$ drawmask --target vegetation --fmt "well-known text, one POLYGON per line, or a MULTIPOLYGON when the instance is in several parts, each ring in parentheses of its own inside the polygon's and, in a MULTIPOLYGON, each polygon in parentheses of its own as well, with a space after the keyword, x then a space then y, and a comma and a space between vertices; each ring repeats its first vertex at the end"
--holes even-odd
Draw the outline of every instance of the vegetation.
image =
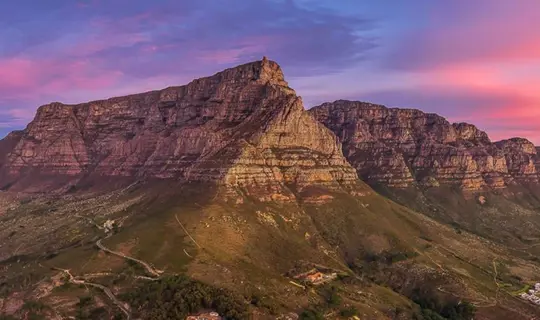
POLYGON ((123 299, 129 302, 134 310, 138 310, 140 317, 146 319, 153 319, 157 320, 164 319, 178 319, 185 318, 188 314, 196 313, 204 309, 210 309, 215 310, 227 319, 245 319, 247 316, 247 305, 242 299, 223 289, 219 289, 188 278, 184 276, 169 276, 153 282, 142 285, 131 292, 124 295, 123 299))
POLYGON ((358 314, 357 310, 353 307, 347 307, 339 309, 343 302, 342 298, 339 294, 339 288, 333 285, 331 286, 322 287, 319 291, 322 298, 324 298, 324 303, 314 306, 303 311, 300 315, 300 319, 313 320, 325 319, 324 314, 332 310, 337 311, 341 318, 348 318, 358 314))
POLYGON ((477 309, 473 305, 465 301, 459 301, 445 302, 435 297, 435 295, 429 293, 415 288, 411 299, 421 307, 421 315, 416 315, 416 319, 421 320, 472 320, 477 309))
POLYGON ((322 294, 328 306, 332 307, 336 307, 340 306, 342 302, 342 298, 341 297, 338 293, 338 288, 334 286, 329 286, 331 287, 327 287, 322 290, 322 294))
POLYGON ((317 310, 311 309, 305 309, 300 315, 300 320, 323 320, 325 319, 323 313, 317 310))
POLYGON ((258 295, 254 294, 251 299, 251 304, 259 308, 267 310, 269 313, 274 315, 277 314, 278 308, 278 306, 270 299, 266 297, 262 297, 258 295))
POLYGON ((345 318, 349 318, 357 315, 358 314, 358 310, 354 307, 349 307, 341 309, 339 313, 341 317, 345 318))
POLYGON ((389 265, 395 263, 413 258, 419 255, 415 252, 404 252, 396 250, 392 251, 385 251, 379 254, 375 254, 367 253, 364 257, 364 261, 371 263, 380 263, 389 265))
POLYGON ((93 300, 91 296, 81 296, 83 297, 79 297, 79 303, 78 301, 77 306, 81 308, 89 305, 92 304, 93 300))
POLYGON ((21 311, 22 311, 24 315, 24 319, 30 320, 34 320, 43 319, 44 317, 44 313, 51 309, 50 308, 50 307, 39 301, 30 300, 26 301, 22 307, 21 311))

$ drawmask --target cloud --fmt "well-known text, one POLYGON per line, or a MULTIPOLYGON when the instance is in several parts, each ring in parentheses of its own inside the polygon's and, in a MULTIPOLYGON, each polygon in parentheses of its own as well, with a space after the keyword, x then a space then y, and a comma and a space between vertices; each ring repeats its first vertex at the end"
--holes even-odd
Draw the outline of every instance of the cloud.
POLYGON ((164 11, 160 8, 131 17, 125 18, 125 22, 119 23, 117 19, 101 19, 97 26, 101 30, 108 30, 103 35, 106 40, 109 29, 129 36, 145 34, 146 39, 129 46, 113 45, 93 53, 90 58, 101 58, 107 66, 120 68, 124 73, 137 77, 144 77, 163 73, 196 72, 204 72, 211 69, 215 70, 215 65, 227 66, 231 64, 261 58, 264 54, 277 61, 289 70, 292 75, 335 72, 348 67, 364 58, 366 53, 376 46, 376 39, 362 35, 362 31, 368 31, 373 28, 370 21, 356 17, 345 16, 326 10, 314 11, 299 7, 291 1, 247 1, 233 0, 226 3, 216 3, 215 1, 204 0, 197 2, 197 7, 186 8, 190 14, 177 16, 170 14, 179 8, 170 7, 170 11, 164 11), (192 67, 194 63, 198 64, 196 70, 192 67))
POLYGON ((258 59, 265 55, 281 63, 289 77, 334 72, 345 69, 365 58, 366 53, 376 46, 376 39, 363 34, 373 28, 372 21, 355 16, 347 16, 322 7, 312 8, 297 5, 294 1, 260 0, 254 1, 232 0, 225 3, 208 0, 192 1, 178 1, 160 0, 155 1, 51 0, 45 5, 41 3, 25 6, 31 0, 9 3, 0 13, 0 118, 3 126, 17 127, 28 120, 37 106, 51 101, 77 102, 157 88, 150 85, 163 86, 185 84, 192 78, 205 76, 236 64, 258 59), (13 110, 24 113, 14 117, 13 110))
POLYGON ((426 16, 427 27, 407 34, 398 41, 392 53, 386 62, 387 67, 405 70, 422 70, 438 68, 442 65, 448 65, 497 62, 527 62, 540 60, 540 45, 537 41, 540 37, 540 20, 538 14, 540 10, 540 2, 533 0, 499 1, 480 0, 474 1, 456 0, 437 4, 426 16))
POLYGON ((94 70, 92 64, 86 61, 47 61, 49 60, 38 61, 22 59, 11 59, 7 60, 0 60, 0 100, 17 99, 26 99, 34 97, 41 94, 49 94, 55 92, 60 92, 74 88, 95 89, 99 89, 113 85, 122 74, 118 71, 102 72, 94 70))
POLYGON ((30 118, 37 106, 51 101, 80 102, 188 83, 191 79, 209 75, 228 67, 266 56, 280 63, 290 83, 305 99, 307 106, 341 98, 368 100, 440 113, 456 121, 466 120, 502 134, 505 129, 509 137, 518 131, 516 126, 501 127, 496 121, 523 122, 525 127, 534 130, 533 121, 540 121, 538 87, 540 67, 540 19, 536 16, 540 9, 540 3, 535 0, 498 1, 484 0, 471 1, 465 0, 444 1, 412 0, 406 4, 383 0, 369 5, 347 0, 336 4, 319 0, 230 0, 226 1, 116 0, 53 0, 42 2, 21 0, 7 4, 0 12, 0 122, 2 126, 19 127, 30 118))

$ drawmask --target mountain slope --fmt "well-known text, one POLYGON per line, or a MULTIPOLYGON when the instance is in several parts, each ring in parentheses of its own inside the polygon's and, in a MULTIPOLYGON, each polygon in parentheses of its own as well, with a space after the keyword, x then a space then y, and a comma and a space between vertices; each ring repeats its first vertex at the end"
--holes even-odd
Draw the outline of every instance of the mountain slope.
POLYGON ((340 100, 333 103, 326 103, 308 111, 334 132, 342 140, 344 153, 363 180, 393 199, 430 216, 480 234, 491 239, 519 247, 539 241, 540 216, 537 210, 540 206, 539 176, 536 166, 540 163, 535 146, 525 139, 517 138, 492 143, 486 133, 467 123, 451 124, 445 119, 435 114, 427 114, 419 110, 391 108, 367 103, 340 100))

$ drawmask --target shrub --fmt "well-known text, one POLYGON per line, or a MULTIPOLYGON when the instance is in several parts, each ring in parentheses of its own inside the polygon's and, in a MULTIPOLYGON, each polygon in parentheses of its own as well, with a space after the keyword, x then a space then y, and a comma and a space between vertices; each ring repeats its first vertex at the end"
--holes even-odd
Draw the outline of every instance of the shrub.
POLYGON ((358 313, 357 309, 354 307, 347 307, 349 308, 345 308, 341 310, 340 311, 340 316, 345 318, 349 318, 357 315, 358 313))
POLYGON ((246 303, 242 299, 230 292, 223 289, 216 288, 188 278, 184 276, 170 276, 151 283, 142 285, 138 287, 133 291, 124 295, 123 299, 127 300, 135 309, 140 310, 140 317, 146 319, 179 319, 184 318, 189 314, 198 312, 202 309, 211 309, 215 310, 227 319, 245 319, 247 316, 247 308, 246 303))
POLYGON ((300 320, 323 320, 325 319, 323 314, 321 312, 311 309, 305 309, 300 315, 300 320))
POLYGON ((77 304, 78 307, 82 308, 91 304, 92 304, 92 297, 90 296, 81 296, 83 297, 79 297, 79 302, 77 304))
POLYGON ((331 287, 323 289, 322 294, 325 299, 327 304, 331 307, 336 307, 342 304, 342 300, 341 296, 338 293, 339 289, 335 286, 331 286, 331 287))

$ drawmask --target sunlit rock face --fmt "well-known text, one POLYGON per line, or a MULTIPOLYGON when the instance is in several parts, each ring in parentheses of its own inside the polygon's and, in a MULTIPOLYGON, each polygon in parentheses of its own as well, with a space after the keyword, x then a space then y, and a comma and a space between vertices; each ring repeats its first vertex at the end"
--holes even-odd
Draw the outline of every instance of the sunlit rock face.
POLYGON ((457 186, 465 190, 479 190, 485 188, 503 188, 513 183, 538 182, 536 149, 532 143, 524 139, 513 139, 492 143, 486 133, 472 125, 464 123, 451 124, 444 117, 412 109, 388 108, 384 106, 361 102, 339 100, 332 103, 326 103, 308 110, 312 115, 336 134, 343 144, 344 153, 363 179, 370 183, 400 188, 413 186, 434 187, 445 185, 457 186))
POLYGON ((290 199, 294 196, 286 185, 293 185, 296 192, 314 186, 336 189, 351 188, 357 181, 357 174, 344 157, 336 136, 305 111, 300 97, 288 85, 278 64, 266 59, 225 70, 210 77, 195 80, 184 86, 75 105, 53 103, 40 107, 35 118, 24 131, 2 142, 0 161, 2 180, 14 188, 24 188, 21 181, 36 175, 53 179, 60 176, 74 178, 90 175, 124 177, 173 179, 181 181, 203 181, 231 187, 242 187, 264 199, 290 199))

